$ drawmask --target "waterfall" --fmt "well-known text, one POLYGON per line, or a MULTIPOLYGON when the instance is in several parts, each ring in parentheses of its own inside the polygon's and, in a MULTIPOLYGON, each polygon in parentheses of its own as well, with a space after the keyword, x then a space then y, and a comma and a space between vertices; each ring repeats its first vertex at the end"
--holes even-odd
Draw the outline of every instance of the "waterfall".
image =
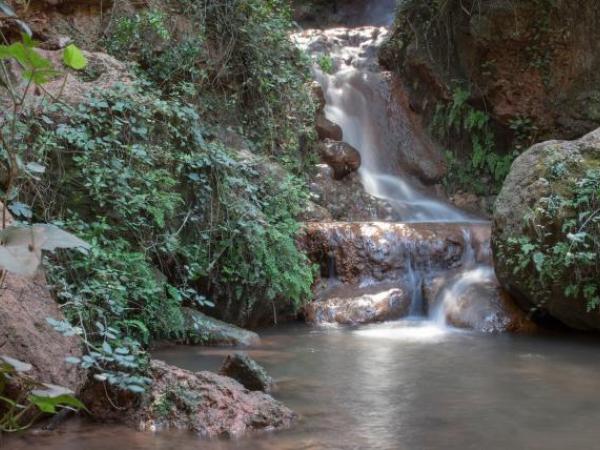
POLYGON ((459 222, 473 220, 468 215, 450 205, 429 196, 415 188, 407 178, 402 175, 404 169, 395 159, 398 148, 418 148, 418 137, 410 126, 407 111, 397 107, 393 112, 399 125, 390 120, 390 85, 389 76, 382 72, 377 61, 377 51, 389 31, 384 27, 362 27, 357 29, 334 29, 304 34, 296 38, 298 43, 318 58, 327 53, 332 60, 334 68, 333 73, 326 73, 316 64, 313 70, 315 78, 323 89, 326 100, 325 114, 328 119, 340 126, 343 132, 343 140, 358 150, 361 156, 361 165, 359 172, 364 189, 373 196, 387 201, 400 219, 404 222, 454 221, 459 222))
MULTIPOLYGON (((356 266, 357 289, 383 287, 394 271, 391 280, 397 282, 410 296, 409 317, 425 317, 426 312, 437 324, 445 327, 447 311, 456 307, 462 294, 473 285, 488 283, 494 279, 493 269, 488 263, 489 244, 483 244, 480 236, 472 236, 472 230, 485 223, 436 197, 423 186, 418 177, 434 180, 443 164, 440 155, 410 110, 402 85, 395 85, 390 73, 383 71, 378 62, 378 50, 388 35, 393 13, 393 2, 388 0, 361 3, 352 1, 345 5, 346 12, 361 10, 363 15, 347 22, 351 24, 373 24, 354 28, 334 28, 323 30, 307 30, 292 36, 298 46, 306 51, 314 60, 313 75, 322 88, 325 99, 324 116, 341 128, 343 141, 355 148, 361 155, 361 164, 358 172, 364 190, 370 195, 386 202, 392 210, 394 219, 400 227, 387 228, 380 225, 357 227, 357 231, 366 232, 375 228, 381 235, 355 235, 356 240, 364 239, 368 257, 365 265, 356 266), (415 231, 405 240, 402 236, 402 224, 424 225, 423 229, 436 230, 446 227, 462 234, 462 239, 443 242, 456 242, 460 253, 452 256, 452 243, 448 248, 448 254, 435 253, 440 241, 415 231), (442 275, 445 284, 435 294, 436 302, 432 302, 432 292, 424 293, 426 280, 442 275), (449 266, 442 268, 435 258, 450 258, 449 266), (389 255, 402 255, 397 260, 389 255)), ((338 285, 345 282, 330 276, 336 271, 335 258, 329 258, 328 263, 329 285, 338 285)), ((357 261, 347 260, 336 268, 346 270, 357 261)), ((328 238, 328 245, 339 246, 343 240, 333 239, 328 238)), ((380 217, 392 225, 388 217, 380 217)), ((355 241, 353 247, 362 247, 355 241)))

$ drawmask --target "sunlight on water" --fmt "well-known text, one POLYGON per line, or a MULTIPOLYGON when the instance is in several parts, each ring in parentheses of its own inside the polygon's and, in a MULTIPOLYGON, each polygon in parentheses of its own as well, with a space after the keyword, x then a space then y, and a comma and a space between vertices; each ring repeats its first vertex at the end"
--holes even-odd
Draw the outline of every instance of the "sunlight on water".
POLYGON ((376 328, 369 328, 353 331, 354 334, 362 337, 410 342, 429 343, 434 343, 442 341, 446 336, 453 331, 429 321, 401 321, 380 325, 376 328))

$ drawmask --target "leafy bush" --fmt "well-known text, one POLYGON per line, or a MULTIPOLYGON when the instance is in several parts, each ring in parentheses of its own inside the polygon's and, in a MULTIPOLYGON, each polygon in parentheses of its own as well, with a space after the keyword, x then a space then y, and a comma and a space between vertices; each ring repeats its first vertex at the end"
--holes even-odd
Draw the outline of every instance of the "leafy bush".
POLYGON ((117 17, 107 40, 107 48, 121 59, 134 57, 145 74, 165 90, 185 95, 194 103, 204 107, 203 115, 235 126, 242 125, 242 133, 257 145, 254 149, 264 154, 286 156, 285 161, 293 166, 299 162, 294 154, 298 151, 300 135, 309 132, 314 115, 313 106, 305 84, 309 80, 308 58, 290 42, 289 34, 293 25, 289 2, 282 0, 227 0, 220 2, 205 0, 194 2, 187 0, 174 0, 169 10, 150 9, 134 15, 117 17))
MULTIPOLYGON (((287 37, 292 24, 289 6, 284 0, 227 0, 223 2, 174 0, 151 9, 140 9, 131 15, 116 16, 108 29, 106 48, 122 59, 135 59, 138 78, 135 82, 92 93, 76 106, 55 103, 36 116, 16 115, 20 158, 44 168, 31 177, 19 177, 14 206, 26 220, 42 220, 64 227, 91 244, 89 256, 61 252, 47 258, 48 277, 69 321, 51 323, 61 333, 82 335, 87 351, 83 358, 69 361, 92 370, 96 378, 137 393, 151 381, 144 377, 148 359, 144 349, 153 338, 177 336, 183 328, 182 306, 210 308, 213 303, 220 315, 244 324, 254 311, 266 307, 275 314, 281 304, 297 308, 310 293, 313 272, 305 256, 295 248, 296 216, 307 198, 305 182, 291 173, 302 168, 301 142, 309 141, 314 109, 305 84, 308 74, 308 62, 287 37), (229 148, 227 135, 245 143, 229 148)), ((72 65, 82 65, 78 55, 65 55, 72 65)))
POLYGON ((148 338, 178 334, 182 327, 181 306, 206 306, 210 297, 220 311, 235 312, 234 318, 241 322, 252 313, 253 305, 262 302, 291 302, 298 306, 310 293, 312 273, 306 258, 295 247, 294 235, 298 227, 295 216, 302 208, 307 196, 303 182, 295 177, 269 170, 268 161, 248 156, 243 159, 222 144, 205 126, 192 106, 174 99, 160 100, 147 82, 133 87, 119 86, 115 90, 96 93, 74 111, 58 105, 35 125, 36 158, 48 167, 47 173, 29 194, 35 214, 57 222, 87 240, 93 246, 89 256, 63 255, 54 261, 50 276, 69 318, 84 329, 96 331, 97 323, 114 328, 120 334, 147 343, 148 338))

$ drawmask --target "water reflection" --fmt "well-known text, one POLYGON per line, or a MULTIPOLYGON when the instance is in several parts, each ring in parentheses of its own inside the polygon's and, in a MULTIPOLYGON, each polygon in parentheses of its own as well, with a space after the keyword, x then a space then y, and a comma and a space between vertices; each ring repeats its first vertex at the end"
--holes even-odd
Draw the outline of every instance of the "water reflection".
MULTIPOLYGON (((294 428, 276 433, 263 433, 234 440, 203 441, 188 433, 143 434, 118 426, 95 426, 83 423, 72 423, 58 433, 33 435, 3 443, 10 450, 111 450, 117 442, 122 449, 184 450, 203 449, 438 449, 452 450, 477 449, 596 449, 600 434, 597 425, 600 420, 600 364, 597 340, 546 336, 490 336, 467 332, 454 332, 425 321, 419 322, 413 320, 361 327, 316 330, 302 326, 265 331, 263 346, 249 351, 274 377, 278 385, 276 396, 301 414, 302 418, 294 428)), ((173 347, 157 352, 155 356, 193 370, 218 369, 226 351, 188 347, 173 347)))

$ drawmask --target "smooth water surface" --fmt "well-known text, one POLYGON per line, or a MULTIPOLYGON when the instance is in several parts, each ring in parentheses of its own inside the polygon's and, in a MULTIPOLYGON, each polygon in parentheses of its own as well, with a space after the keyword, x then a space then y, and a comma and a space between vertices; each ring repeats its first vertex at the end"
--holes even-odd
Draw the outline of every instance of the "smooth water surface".
MULTIPOLYGON (((600 447, 600 361, 597 340, 558 336, 490 336, 444 329, 430 322, 408 320, 356 328, 311 329, 305 326, 282 327, 263 333, 263 344, 248 353, 268 370, 278 383, 276 397, 301 414, 301 420, 293 429, 272 433, 261 433, 235 440, 204 441, 189 433, 138 433, 121 426, 94 426, 75 422, 52 434, 29 435, 17 441, 4 442, 7 448, 18 450, 85 450, 148 449, 158 450, 225 449, 475 449, 591 449, 600 447)), ((175 347, 154 353, 159 358, 191 370, 217 369, 229 350, 192 347, 175 347)))

